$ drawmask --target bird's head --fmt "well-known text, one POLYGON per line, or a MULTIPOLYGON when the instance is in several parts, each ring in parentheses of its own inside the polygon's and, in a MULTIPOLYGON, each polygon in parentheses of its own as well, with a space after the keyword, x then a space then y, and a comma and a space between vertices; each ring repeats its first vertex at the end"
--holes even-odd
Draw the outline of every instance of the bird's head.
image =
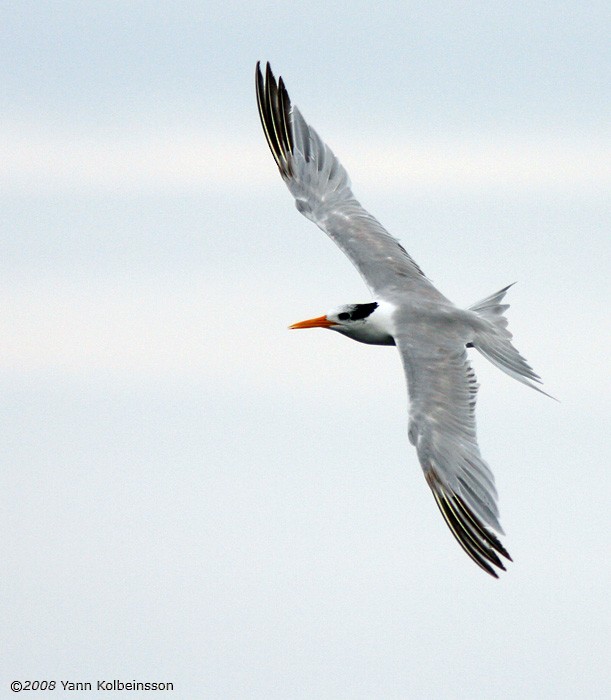
POLYGON ((377 302, 370 303, 344 305, 328 311, 325 315, 299 322, 291 325, 289 329, 324 328, 329 328, 360 342, 372 344, 395 344, 385 327, 380 326, 378 316, 373 314, 379 306, 377 302))

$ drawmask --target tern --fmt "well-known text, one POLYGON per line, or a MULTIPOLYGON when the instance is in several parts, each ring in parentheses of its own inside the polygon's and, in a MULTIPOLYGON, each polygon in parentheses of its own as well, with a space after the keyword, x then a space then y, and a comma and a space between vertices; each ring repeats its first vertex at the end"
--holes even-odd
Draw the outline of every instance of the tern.
POLYGON ((295 200, 297 210, 323 230, 355 265, 373 296, 373 302, 341 305, 318 317, 293 324, 290 329, 327 328, 360 342, 375 345, 395 345, 400 354, 408 386, 409 404, 408 439, 415 448, 427 482, 449 529, 470 558, 490 575, 498 578, 497 569, 506 570, 502 560, 512 560, 497 535, 504 535, 500 522, 494 476, 480 453, 476 435, 475 407, 478 385, 467 355, 467 348, 473 348, 513 378, 545 394, 533 383, 542 381, 511 343, 503 300, 510 285, 465 309, 458 308, 436 289, 407 251, 354 197, 347 172, 290 99, 282 78, 276 79, 268 62, 264 76, 257 62, 255 83, 258 109, 266 140, 282 177, 295 200))

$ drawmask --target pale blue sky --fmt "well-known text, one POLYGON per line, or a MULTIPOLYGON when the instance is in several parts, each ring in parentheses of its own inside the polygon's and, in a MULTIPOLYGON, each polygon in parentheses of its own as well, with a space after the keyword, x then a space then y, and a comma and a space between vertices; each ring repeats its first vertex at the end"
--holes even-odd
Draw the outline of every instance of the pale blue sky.
POLYGON ((609 11, 606 3, 353 3, 341 10, 330 3, 6 2, 0 10, 2 104, 0 126, 0 341, 3 579, 1 697, 13 679, 129 679, 174 681, 174 698, 602 698, 609 686, 609 359, 609 11), (365 347, 326 332, 288 332, 288 324, 343 303, 369 300, 358 274, 320 231, 298 215, 274 166, 260 129, 254 97, 254 64, 260 58, 284 76, 293 99, 350 171, 356 195, 397 236, 440 289, 458 304, 468 304, 513 281, 509 319, 516 342, 560 404, 527 390, 475 356, 479 382, 478 429, 482 451, 496 474, 506 545, 516 561, 498 582, 485 577, 459 549, 438 513, 406 434, 406 393, 398 356, 392 348, 365 347))

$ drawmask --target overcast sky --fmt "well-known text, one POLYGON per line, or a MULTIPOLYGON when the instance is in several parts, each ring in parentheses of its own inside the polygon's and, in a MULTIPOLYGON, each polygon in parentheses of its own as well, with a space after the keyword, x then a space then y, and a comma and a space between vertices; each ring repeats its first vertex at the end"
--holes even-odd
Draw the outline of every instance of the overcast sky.
POLYGON ((610 680, 609 364, 610 163, 608 2, 351 2, 340 10, 328 2, 38 2, 2 3, 0 81, 0 364, 2 579, 0 697, 9 697, 11 680, 129 680, 174 682, 173 698, 387 698, 483 699, 606 697, 610 680), (284 77, 293 99, 348 169, 356 196, 404 245, 435 284, 457 304, 468 305, 511 282, 509 319, 515 342, 560 404, 513 381, 477 356, 472 359, 481 385, 477 411, 480 448, 496 474, 506 544, 515 561, 497 582, 484 574, 464 554, 441 519, 407 438, 407 396, 396 350, 365 346, 325 331, 289 332, 287 326, 340 304, 371 300, 356 271, 326 237, 296 211, 264 142, 254 98, 254 65, 267 59, 284 77))

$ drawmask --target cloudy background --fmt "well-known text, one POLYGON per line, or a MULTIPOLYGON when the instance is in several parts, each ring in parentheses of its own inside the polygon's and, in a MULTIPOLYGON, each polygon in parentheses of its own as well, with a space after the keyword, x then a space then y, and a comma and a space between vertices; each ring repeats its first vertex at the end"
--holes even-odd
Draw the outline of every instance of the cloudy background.
POLYGON ((179 698, 600 698, 609 687, 609 294, 609 15, 607 3, 352 2, 341 10, 328 2, 213 2, 4 2, 0 10, 2 103, 0 127, 0 420, 2 563, 0 696, 9 698, 12 679, 172 681, 179 698), (256 113, 252 73, 259 58, 285 76, 292 98, 349 169, 357 196, 401 241, 441 290, 464 306, 512 282, 510 324, 519 347, 561 403, 539 396, 474 356, 481 387, 478 406, 480 444, 497 477, 507 546, 516 561, 498 582, 486 576, 460 551, 439 515, 406 437, 406 391, 396 351, 364 346, 325 331, 287 332, 287 325, 342 303, 370 300, 356 272, 320 231, 298 215, 267 150, 256 113))

